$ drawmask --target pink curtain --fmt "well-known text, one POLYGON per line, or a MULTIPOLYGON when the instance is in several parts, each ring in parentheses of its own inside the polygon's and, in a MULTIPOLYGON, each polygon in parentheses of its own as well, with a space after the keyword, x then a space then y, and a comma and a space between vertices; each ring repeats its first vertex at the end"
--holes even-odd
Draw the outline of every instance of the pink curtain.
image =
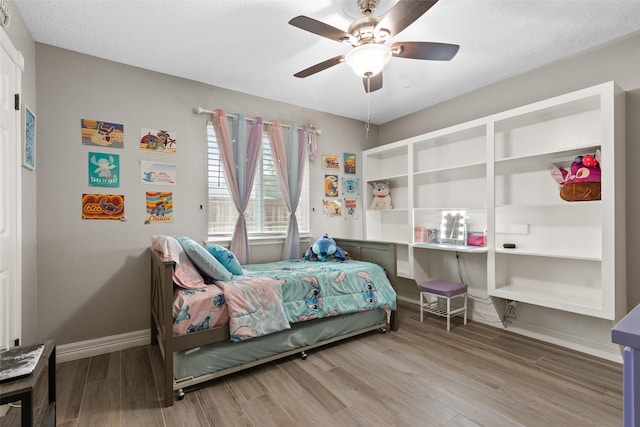
POLYGON ((239 213, 232 238, 230 248, 241 264, 250 264, 250 258, 247 227, 244 213, 249 201, 256 171, 256 164, 260 151, 263 127, 263 118, 257 117, 255 122, 247 121, 244 115, 238 114, 237 118, 227 117, 223 109, 218 109, 212 117, 213 125, 219 147, 228 188, 235 206, 239 213))
POLYGON ((287 233, 283 249, 282 259, 300 258, 301 254, 300 249, 299 229, 295 213, 298 207, 306 162, 305 158, 307 154, 308 136, 309 129, 306 125, 299 133, 296 125, 292 125, 289 131, 285 134, 279 121, 275 121, 272 126, 268 126, 267 131, 271 149, 276 165, 276 171, 283 196, 290 214, 287 233))

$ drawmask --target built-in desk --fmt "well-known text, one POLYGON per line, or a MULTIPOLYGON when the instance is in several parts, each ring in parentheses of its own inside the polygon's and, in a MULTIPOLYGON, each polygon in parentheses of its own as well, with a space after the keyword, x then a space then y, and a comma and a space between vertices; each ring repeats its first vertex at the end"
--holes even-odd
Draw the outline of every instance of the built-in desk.
POLYGON ((21 406, 21 423, 22 427, 41 426, 50 426, 54 427, 56 423, 56 378, 55 373, 56 369, 55 344, 54 340, 47 340, 43 352, 33 372, 28 376, 24 378, 0 384, 0 404, 5 404, 15 402, 20 402, 21 406), (39 406, 39 402, 34 402, 34 393, 36 386, 45 370, 48 372, 48 400, 39 406))
POLYGON ((624 398, 623 409, 624 413, 623 418, 625 427, 635 427, 640 426, 640 305, 639 305, 618 322, 612 330, 612 342, 625 346, 623 358, 624 362, 623 385, 624 398))

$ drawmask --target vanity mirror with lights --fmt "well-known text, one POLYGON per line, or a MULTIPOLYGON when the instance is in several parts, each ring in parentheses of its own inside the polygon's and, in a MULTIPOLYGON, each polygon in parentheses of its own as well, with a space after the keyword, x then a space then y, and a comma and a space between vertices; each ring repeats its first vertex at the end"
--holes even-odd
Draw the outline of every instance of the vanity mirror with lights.
POLYGON ((442 217, 440 229, 440 243, 443 244, 466 245, 466 240, 465 211, 450 211, 446 210, 442 212, 442 217))

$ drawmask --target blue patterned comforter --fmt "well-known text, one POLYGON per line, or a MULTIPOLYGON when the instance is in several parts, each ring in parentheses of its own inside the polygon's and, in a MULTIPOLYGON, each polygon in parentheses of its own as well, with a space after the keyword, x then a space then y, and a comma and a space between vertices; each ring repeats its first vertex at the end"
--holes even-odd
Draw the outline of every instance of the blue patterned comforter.
POLYGON ((239 341, 290 328, 291 323, 379 308, 388 310, 396 310, 396 293, 386 276, 383 268, 376 264, 353 260, 341 262, 316 262, 301 259, 243 266, 246 275, 234 276, 232 280, 216 283, 223 289, 230 316, 230 329, 232 340, 239 341))

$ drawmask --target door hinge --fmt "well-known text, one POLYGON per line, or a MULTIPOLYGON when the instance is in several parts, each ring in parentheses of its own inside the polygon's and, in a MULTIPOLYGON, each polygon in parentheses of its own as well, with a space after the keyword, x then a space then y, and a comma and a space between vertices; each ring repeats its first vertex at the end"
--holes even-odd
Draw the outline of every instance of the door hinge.
POLYGON ((18 338, 14 340, 14 346, 16 346, 16 347, 20 345, 20 339, 18 338))
POLYGON ((14 99, 14 107, 16 111, 19 111, 20 109, 20 94, 16 93, 14 99))

